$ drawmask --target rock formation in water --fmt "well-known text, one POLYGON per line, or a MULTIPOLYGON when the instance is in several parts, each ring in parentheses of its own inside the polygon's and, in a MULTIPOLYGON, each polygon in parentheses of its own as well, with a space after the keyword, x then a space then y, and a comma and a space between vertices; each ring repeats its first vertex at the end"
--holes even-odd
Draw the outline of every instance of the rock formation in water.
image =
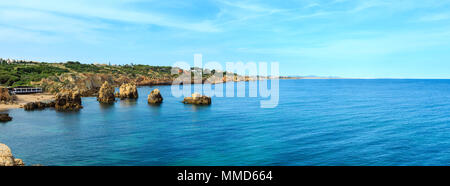
POLYGON ((23 160, 15 158, 14 157, 9 147, 4 144, 0 143, 0 166, 24 166, 23 160))
POLYGON ((47 108, 55 107, 55 101, 51 101, 41 102, 37 101, 39 102, 30 102, 26 104, 23 106, 24 110, 30 111, 35 110, 39 110, 47 108))
POLYGON ((161 95, 159 90, 158 89, 154 89, 148 96, 148 103, 151 104, 159 104, 163 102, 163 97, 161 95))
POLYGON ((6 113, 2 113, 1 115, 0 113, 0 122, 7 122, 12 120, 12 117, 8 116, 10 115, 6 113))
POLYGON ((202 96, 202 95, 198 93, 194 93, 193 95, 192 93, 192 97, 188 97, 184 98, 183 103, 186 104, 205 105, 210 105, 211 103, 211 97, 206 96, 202 96))
POLYGON ((128 83, 126 84, 122 84, 119 89, 119 98, 123 100, 124 99, 136 99, 138 98, 138 94, 136 84, 132 83, 128 83))
POLYGON ((77 111, 82 108, 81 97, 80 92, 78 91, 62 91, 56 95, 55 104, 55 109, 61 111, 77 111))
POLYGON ((99 101, 101 103, 106 103, 108 104, 113 103, 115 102, 114 87, 109 84, 108 81, 105 81, 105 82, 101 87, 98 94, 97 101, 99 101))
POLYGON ((7 104, 14 103, 16 99, 16 96, 10 94, 8 89, 6 88, 0 88, 0 103, 7 104))

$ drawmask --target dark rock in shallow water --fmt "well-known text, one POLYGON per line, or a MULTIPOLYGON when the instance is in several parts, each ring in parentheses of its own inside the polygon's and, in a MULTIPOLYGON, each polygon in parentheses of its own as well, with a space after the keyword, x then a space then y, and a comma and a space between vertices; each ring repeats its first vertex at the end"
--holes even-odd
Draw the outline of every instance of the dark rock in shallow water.
POLYGON ((161 95, 159 90, 157 89, 155 89, 149 94, 148 99, 148 103, 151 104, 159 104, 163 102, 163 97, 161 95))
POLYGON ((210 105, 211 103, 211 97, 205 96, 203 96, 198 93, 194 93, 193 95, 192 93, 192 97, 188 97, 184 98, 183 103, 186 104, 204 105, 210 105))
POLYGON ((0 114, 0 122, 7 122, 12 120, 12 117, 8 116, 10 115, 6 113, 4 114, 0 114))
POLYGON ((39 110, 52 107, 55 107, 55 101, 51 101, 47 102, 32 102, 25 104, 23 108, 24 108, 24 110, 30 111, 35 110, 39 110))

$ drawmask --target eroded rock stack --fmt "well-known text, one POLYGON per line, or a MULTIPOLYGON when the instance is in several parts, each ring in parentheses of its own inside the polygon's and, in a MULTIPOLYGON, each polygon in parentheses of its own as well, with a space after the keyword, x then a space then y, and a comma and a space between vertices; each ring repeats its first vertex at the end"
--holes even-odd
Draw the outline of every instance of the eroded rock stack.
POLYGON ((20 159, 14 158, 11 151, 9 147, 4 144, 0 143, 0 166, 24 166, 24 164, 22 160, 20 159))
POLYGON ((158 89, 154 89, 148 96, 148 103, 151 104, 159 104, 163 102, 163 97, 161 95, 159 90, 158 89))
POLYGON ((206 96, 202 96, 202 95, 198 93, 194 93, 193 95, 192 93, 192 97, 188 97, 184 98, 183 103, 186 104, 205 105, 210 105, 211 103, 211 97, 206 96))
POLYGON ((55 109, 61 111, 77 111, 82 108, 81 97, 81 95, 79 91, 65 91, 58 93, 56 96, 55 105, 55 109))
POLYGON ((0 103, 6 104, 13 103, 16 99, 16 97, 15 96, 10 94, 8 89, 6 88, 0 88, 0 103))
POLYGON ((138 98, 138 94, 136 85, 132 83, 126 83, 128 84, 123 84, 120 86, 119 93, 118 97, 123 100, 124 99, 136 99, 138 98))
POLYGON ((8 116, 10 115, 6 113, 2 113, 1 115, 0 113, 0 122, 7 122, 12 120, 12 117, 8 116))
POLYGON ((98 101, 102 103, 106 103, 108 104, 113 103, 115 102, 114 87, 109 84, 108 81, 105 81, 105 82, 101 87, 98 94, 97 101, 98 101))

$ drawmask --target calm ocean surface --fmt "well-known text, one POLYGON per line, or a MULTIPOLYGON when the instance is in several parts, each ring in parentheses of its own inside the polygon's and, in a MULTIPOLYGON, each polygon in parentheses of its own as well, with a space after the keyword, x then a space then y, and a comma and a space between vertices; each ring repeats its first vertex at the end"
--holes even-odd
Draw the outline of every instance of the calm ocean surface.
POLYGON ((199 106, 185 105, 179 102, 183 99, 171 96, 171 86, 140 87, 139 91, 140 97, 136 102, 118 101, 112 106, 102 106, 93 98, 83 98, 84 109, 77 113, 61 113, 50 109, 30 112, 19 109, 8 111, 13 118, 12 122, 0 124, 0 141, 11 147, 16 157, 21 158, 28 164, 59 165, 450 165, 450 80, 280 80, 280 99, 278 107, 271 109, 262 109, 259 102, 263 98, 223 98, 213 97, 211 106, 199 106), (147 104, 147 96, 154 87, 160 89, 165 101, 161 106, 151 106, 147 104))

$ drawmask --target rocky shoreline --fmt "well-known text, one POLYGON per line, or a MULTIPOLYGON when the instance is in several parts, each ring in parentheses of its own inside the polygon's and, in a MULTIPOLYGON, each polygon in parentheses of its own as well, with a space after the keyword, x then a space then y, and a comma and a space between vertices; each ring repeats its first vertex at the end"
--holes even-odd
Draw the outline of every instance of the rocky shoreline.
MULTIPOLYGON (((49 94, 45 99, 43 96, 35 95, 18 95, 20 96, 35 97, 27 101, 21 100, 26 103, 19 104, 16 102, 17 96, 10 95, 8 91, 0 91, 0 98, 2 98, 1 106, 10 105, 5 110, 13 108, 22 108, 27 111, 40 110, 48 108, 53 108, 58 111, 77 111, 83 108, 81 101, 81 97, 94 97, 93 95, 83 96, 79 90, 62 90, 62 91, 53 95, 52 98, 48 98, 49 94)), ((114 91, 115 87, 107 81, 105 81, 97 92, 93 91, 93 93, 100 103, 111 104, 115 102, 117 98, 122 100, 127 99, 138 99, 137 84, 131 83, 125 83, 120 86, 117 92, 114 91)), ((147 99, 149 104, 159 104, 163 102, 163 98, 159 90, 155 89, 148 95, 147 99)), ((205 105, 210 104, 210 99, 209 101, 205 98, 197 98, 194 93, 192 97, 183 99, 183 103, 190 104, 200 104, 205 105)))
POLYGON ((14 157, 12 153, 10 148, 7 145, 0 143, 0 166, 25 166, 24 162, 20 159, 14 157))

